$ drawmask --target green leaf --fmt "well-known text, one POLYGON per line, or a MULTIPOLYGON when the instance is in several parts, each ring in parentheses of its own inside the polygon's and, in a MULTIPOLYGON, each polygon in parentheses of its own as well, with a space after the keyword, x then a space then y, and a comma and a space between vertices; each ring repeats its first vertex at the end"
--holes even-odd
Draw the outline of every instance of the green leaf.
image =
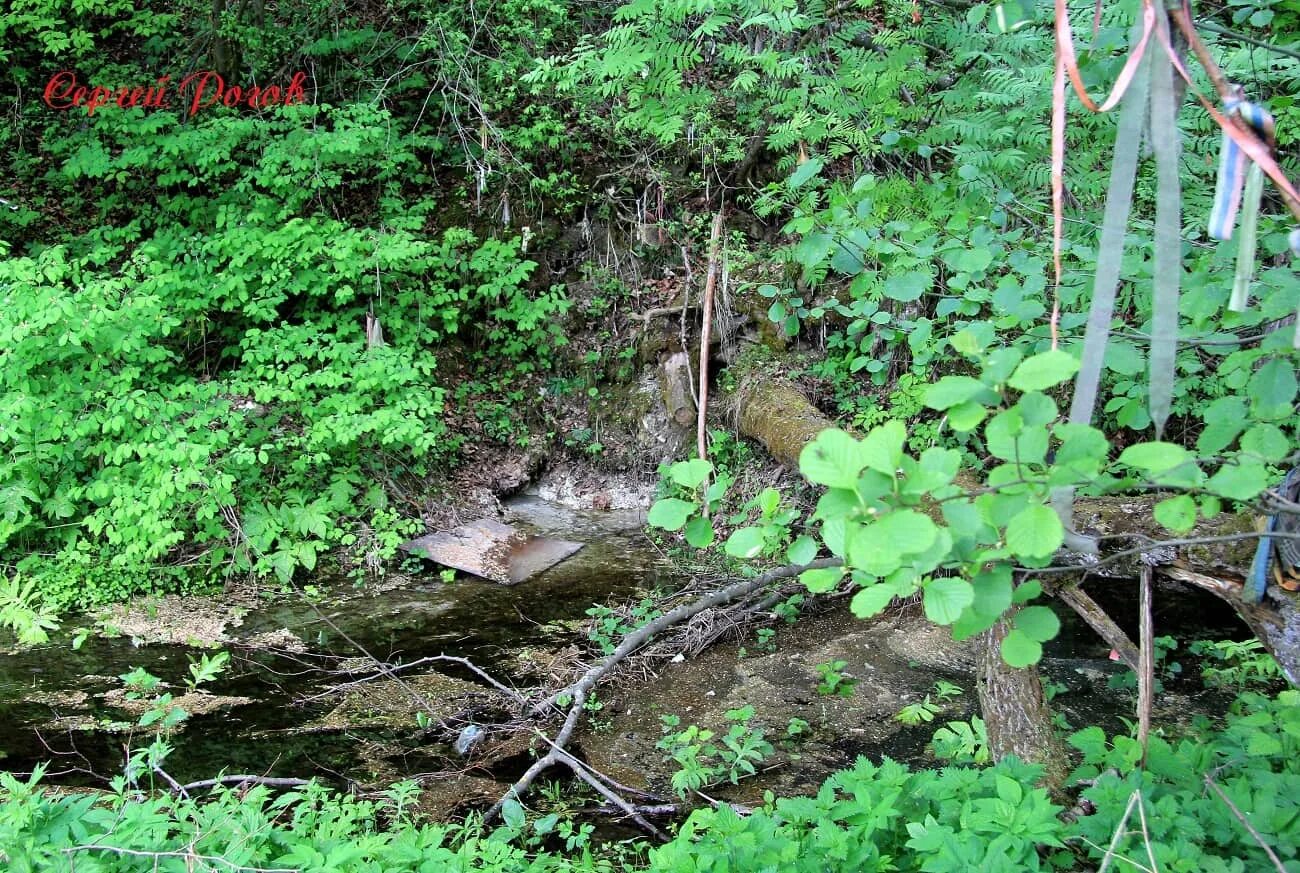
POLYGON ((860 444, 860 455, 866 467, 892 477, 896 474, 902 457, 903 446, 907 436, 905 424, 892 418, 891 420, 871 430, 860 444))
POLYGON ((1058 407, 1052 399, 1043 393, 1034 391, 1024 393, 1016 405, 1026 426, 1046 425, 1056 420, 1059 412, 1058 407))
POLYGON ((1031 639, 1041 643, 1055 638, 1060 630, 1060 622, 1053 610, 1045 606, 1028 606, 1016 613, 1014 620, 1014 627, 1031 639))
POLYGON ((1247 755, 1258 757, 1263 757, 1281 755, 1284 750, 1282 743, 1275 737, 1270 734, 1258 730, 1251 732, 1246 748, 1247 755))
POLYGON ((811 562, 816 556, 818 549, 818 544, 811 536, 801 535, 787 548, 787 559, 790 564, 801 565, 811 562))
POLYGON ((1028 579, 1015 587, 1013 591, 1012 599, 1014 603, 1019 604, 1027 603, 1038 597, 1042 594, 1042 590, 1041 583, 1036 579, 1028 579))
POLYGON ((1292 452, 1291 444, 1281 429, 1274 425, 1261 423, 1252 427, 1241 437, 1240 446, 1243 451, 1256 455, 1265 461, 1275 463, 1282 461, 1292 452))
POLYGON ((952 633, 954 641, 962 641, 991 628, 997 621, 999 617, 982 614, 969 607, 952 625, 952 633))
POLYGON ((668 471, 669 476, 675 483, 690 489, 697 489, 709 476, 713 470, 713 466, 709 461, 701 459, 692 459, 671 464, 668 471))
POLYGON ((692 519, 686 523, 684 532, 687 543, 695 548, 706 548, 714 543, 715 537, 715 532, 711 522, 708 518, 700 516, 692 519))
POLYGON ((949 343, 955 351, 963 355, 972 356, 978 355, 988 344, 982 340, 978 333, 970 328, 964 328, 956 333, 949 339, 949 343))
POLYGON ((501 811, 502 820, 511 830, 520 831, 525 823, 526 815, 522 806, 514 797, 508 797, 502 802, 501 811))
POLYGON ((1193 529, 1196 519, 1196 504, 1194 499, 1187 495, 1179 495, 1161 501, 1154 506, 1154 517, 1162 526, 1176 534, 1183 534, 1193 529))
POLYGON ((953 430, 962 433, 975 429, 988 414, 988 408, 975 401, 969 401, 952 407, 948 411, 948 421, 953 430))
POLYGON ((1003 659, 1008 665, 1018 668, 1023 668, 1036 664, 1042 657, 1042 648, 1040 643, 1034 640, 1018 629, 1012 629, 1002 641, 1000 648, 1003 659))
POLYGON ((798 188, 802 186, 819 173, 824 163, 819 159, 813 158, 797 166, 789 178, 789 184, 791 188, 798 188))
POLYGON ((833 567, 807 570, 800 574, 799 579, 812 594, 826 593, 837 587, 843 577, 844 571, 843 567, 833 567))
POLYGON ((1007 526, 1006 545, 1016 555, 1028 558, 1043 558, 1051 555, 1064 543, 1064 529, 1057 514, 1050 507, 1039 504, 1030 506, 1020 512, 1009 521, 1007 526))
POLYGON ((850 604, 850 609, 856 617, 864 619, 874 617, 883 611, 893 600, 895 596, 892 586, 882 583, 865 586, 855 594, 850 604))
POLYGON ((858 478, 867 460, 861 443, 842 430, 832 428, 823 431, 801 451, 799 465, 800 471, 810 482, 835 488, 852 489, 856 487, 858 478))
POLYGON ((767 541, 762 528, 752 526, 736 529, 728 538, 723 549, 728 555, 743 559, 749 559, 759 554, 767 541))
POLYGON ((1242 457, 1236 464, 1225 464, 1207 481, 1206 486, 1209 491, 1219 496, 1238 501, 1250 501, 1267 488, 1269 480, 1268 470, 1263 463, 1242 457))
POLYGON ((849 544, 851 564, 877 576, 887 575, 900 567, 904 556, 922 554, 935 543, 939 529, 927 516, 912 510, 893 510, 872 523, 860 528, 849 544))
POLYGON ((883 289, 885 295, 891 299, 902 302, 909 302, 920 298, 930 287, 932 283, 932 278, 928 272, 916 271, 892 276, 885 281, 883 289))
POLYGON ((1006 564, 998 564, 975 575, 971 581, 974 598, 972 604, 973 610, 983 616, 999 616, 1011 606, 1013 591, 1012 568, 1006 564))
POLYGON ((924 402, 927 407, 941 411, 975 399, 987 397, 991 401, 997 397, 982 381, 969 376, 945 376, 927 389, 924 402))
POLYGON ((923 601, 925 613, 928 619, 937 624, 944 625, 952 624, 973 601, 975 596, 972 586, 964 580, 954 577, 945 577, 933 580, 924 587, 923 601))
POLYGON ((1247 391, 1255 407, 1263 411, 1270 411, 1289 408, 1297 392, 1297 381, 1294 368, 1289 361, 1281 358, 1273 358, 1252 375, 1247 391))
POLYGON ((647 522, 650 526, 670 531, 676 531, 682 528, 686 521, 697 509, 697 504, 676 498, 666 498, 657 501, 653 504, 647 516, 647 522))
POLYGON ((1009 385, 1019 391, 1042 391, 1059 384, 1071 378, 1079 370, 1079 362, 1074 356, 1060 349, 1056 349, 1040 353, 1021 362, 1008 381, 1009 385))
POLYGON ((1181 466, 1194 460, 1192 453, 1180 446, 1167 442, 1153 441, 1130 446, 1123 451, 1119 457, 1119 462, 1153 474, 1164 472, 1181 466))

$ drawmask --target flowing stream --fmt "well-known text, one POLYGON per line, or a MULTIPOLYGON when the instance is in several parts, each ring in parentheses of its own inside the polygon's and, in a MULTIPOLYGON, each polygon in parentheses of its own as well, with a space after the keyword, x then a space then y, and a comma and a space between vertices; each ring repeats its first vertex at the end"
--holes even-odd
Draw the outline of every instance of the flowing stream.
MULTIPOLYGON (((251 607, 227 633, 232 662, 218 680, 204 687, 215 695, 246 699, 193 716, 175 736, 167 770, 179 781, 203 780, 220 772, 332 778, 336 784, 373 784, 444 767, 452 753, 418 742, 413 703, 397 720, 368 719, 365 712, 331 720, 340 700, 322 692, 367 673, 347 673, 364 651, 394 664, 437 654, 463 656, 506 681, 518 675, 521 652, 558 650, 580 639, 579 624, 593 603, 612 604, 673 581, 672 571, 641 531, 642 517, 629 512, 579 512, 525 496, 509 504, 510 520, 539 532, 587 543, 575 556, 514 588, 463 576, 448 584, 432 566, 386 590, 357 590, 349 580, 316 579, 315 606, 300 596, 280 596, 251 607)), ((761 707, 783 697, 797 702, 790 714, 821 712, 823 722, 840 725, 874 719, 879 727, 840 752, 919 758, 929 736, 944 719, 969 716, 974 706, 973 682, 961 703, 937 722, 902 730, 893 717, 900 704, 922 699, 937 676, 954 675, 941 647, 932 658, 913 650, 921 622, 878 632, 847 616, 834 623, 780 632, 781 650, 736 661, 737 649, 716 653, 693 674, 668 672, 643 693, 651 714, 641 726, 625 718, 609 727, 611 747, 625 740, 653 752, 659 712, 706 709, 712 697, 765 695, 751 702, 761 707), (841 654, 864 661, 854 674, 867 677, 856 710, 832 711, 810 691, 813 662, 841 654), (733 665, 746 682, 728 679, 733 665)), ((189 663, 209 650, 178 644, 141 643, 130 636, 91 636, 75 651, 71 619, 48 644, 0 656, 0 766, 21 773, 49 760, 52 782, 98 786, 121 769, 125 748, 149 741, 128 731, 135 716, 123 699, 121 675, 139 666, 163 679, 171 693, 181 695, 189 663)), ((1116 730, 1132 704, 1106 687, 1107 675, 1119 669, 1092 633, 1066 615, 1063 634, 1049 646, 1044 672, 1071 689, 1063 709, 1077 727, 1096 721, 1116 730)), ((1193 593, 1184 600, 1164 595, 1157 626, 1179 626, 1189 637, 1241 635, 1230 618, 1193 593)), ((1097 594, 1119 619, 1135 608, 1122 582, 1097 594)), ((1193 692, 1168 700, 1173 709, 1216 711, 1223 699, 1193 692)), ((481 680, 454 665, 433 665, 460 685, 481 680)), ((803 765, 817 769, 837 766, 832 758, 814 765, 811 756, 803 765)), ((631 771, 649 767, 631 757, 631 771)), ((784 725, 788 714, 772 712, 784 725)))

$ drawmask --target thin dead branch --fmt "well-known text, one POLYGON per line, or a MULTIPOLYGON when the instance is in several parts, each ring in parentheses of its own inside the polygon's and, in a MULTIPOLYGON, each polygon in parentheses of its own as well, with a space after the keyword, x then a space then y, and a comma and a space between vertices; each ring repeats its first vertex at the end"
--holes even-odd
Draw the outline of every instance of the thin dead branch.
POLYGON ((1204 778, 1205 783, 1228 808, 1264 851, 1279 873, 1286 873, 1286 869, 1281 860, 1274 851, 1265 841, 1260 833, 1249 821, 1242 811, 1230 800, 1210 774, 1207 773, 1204 778))

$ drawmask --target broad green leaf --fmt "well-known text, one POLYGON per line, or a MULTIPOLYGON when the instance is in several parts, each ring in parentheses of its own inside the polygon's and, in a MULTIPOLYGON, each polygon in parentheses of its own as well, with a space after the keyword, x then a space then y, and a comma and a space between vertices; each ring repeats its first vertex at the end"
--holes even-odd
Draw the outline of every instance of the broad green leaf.
POLYGON ((1297 380, 1294 367, 1288 360, 1281 358, 1272 358, 1251 376, 1247 392, 1254 406, 1261 411, 1270 411, 1289 408, 1297 392, 1297 380))
POLYGON ((992 338, 985 336, 983 332, 977 329, 974 324, 959 331, 950 338, 949 342, 953 349, 962 355, 975 356, 982 352, 988 345, 992 338))
POLYGON ((893 600, 895 596, 893 586, 882 583, 865 586, 854 595, 849 607, 857 618, 871 618, 883 611, 893 600))
POLYGON ((929 408, 942 411, 977 398, 987 397, 992 401, 997 397, 982 381, 969 376, 945 376, 926 390, 925 403, 929 408))
POLYGON ((898 469, 907 435, 905 425, 900 421, 892 419, 887 422, 872 429, 867 435, 860 445, 861 456, 866 467, 893 477, 898 469))
POLYGON ((1042 391, 1059 384, 1071 378, 1079 370, 1079 362, 1074 356, 1060 349, 1056 349, 1040 353, 1021 362, 1008 381, 1009 385, 1019 391, 1042 391))
POLYGON ((1013 586, 1012 571, 1010 565, 1000 564, 989 568, 975 575, 971 581, 974 597, 972 604, 974 611, 983 616, 996 617, 1006 611, 1012 604, 1013 586))
POLYGON ((1246 753, 1251 756, 1264 757, 1282 755, 1284 748, 1280 740, 1270 734, 1257 730, 1250 733, 1246 748, 1246 753))
POLYGON ((1041 644, 1017 629, 1012 629, 1002 641, 1001 646, 1001 653, 1004 661, 1012 667, 1021 668, 1027 667, 1037 663, 1041 659, 1042 653, 1041 644))
POLYGON ((1245 427, 1249 419, 1246 403, 1243 398, 1234 395, 1217 399, 1209 404, 1200 414, 1206 425, 1197 440, 1197 451, 1203 455, 1217 454, 1230 445, 1245 427))
POLYGON ((827 519, 822 525, 822 540, 834 556, 842 558, 846 557, 851 534, 855 535, 860 526, 855 523, 851 524, 844 515, 827 519))
POLYGON ((835 488, 852 489, 856 487, 858 478, 867 461, 866 454, 861 443, 842 430, 831 428, 822 432, 802 450, 799 463, 800 471, 810 482, 835 488))
POLYGON ((884 284, 883 290, 885 295, 894 300, 902 302, 909 302, 917 299, 930 289, 933 280, 928 272, 917 271, 889 277, 884 284))
POLYGON ((1175 468, 1194 460, 1192 453, 1180 446, 1167 442, 1153 441, 1130 446, 1123 451, 1119 457, 1119 462, 1153 474, 1161 473, 1175 468))
POLYGON ((1036 579, 1028 579, 1015 587, 1012 597, 1014 603, 1019 604, 1024 604, 1042 595, 1041 583, 1036 579))
POLYGON ((859 498, 856 490, 837 488, 829 488, 818 501, 813 519, 821 519, 842 518, 857 510, 860 504, 859 498))
POLYGON ((1051 555, 1064 543, 1064 529, 1058 516, 1050 507, 1042 505, 1032 505, 1023 510, 1010 520, 1007 526, 1006 545, 1016 555, 1028 558, 1043 558, 1051 555))
POLYGON ((1104 362, 1106 369, 1118 374, 1128 376, 1133 376, 1142 372, 1145 367, 1145 360, 1142 354, 1134 344, 1125 341, 1112 339, 1105 351, 1104 362))
POLYGON ((1023 354, 1019 349, 1013 346, 1003 346, 990 351, 984 359, 982 371, 982 380, 988 384, 1003 384, 1023 359, 1023 354))
POLYGON ((1026 426, 1037 426, 1052 423, 1058 416, 1058 407, 1050 397, 1040 392, 1034 391, 1022 395, 1016 406, 1026 426))
POLYGON ((813 158, 797 166, 789 178, 789 184, 791 188, 798 188, 802 186, 819 173, 823 165, 821 159, 813 158))
POLYGON ((944 625, 952 624, 973 601, 975 596, 971 585, 962 579, 953 577, 945 577, 933 580, 925 586, 923 598, 924 610, 928 619, 937 624, 944 625))
MULTIPOLYGON (((849 543, 849 559, 853 567, 861 569, 874 576, 886 576, 899 569, 907 558, 915 558, 933 547, 938 539, 939 529, 926 515, 910 510, 893 510, 869 525, 859 527, 849 543)), ((940 555, 933 565, 944 557, 940 555)))
POLYGON ((697 458, 672 464, 669 468, 669 477, 676 483, 690 489, 698 488, 709 476, 713 470, 713 466, 709 461, 697 458))
POLYGON ((1236 463, 1224 464, 1206 484, 1208 491, 1219 496, 1238 501, 1248 501, 1253 499, 1266 489, 1269 483, 1269 475, 1266 467, 1258 461, 1242 458, 1236 463))
POLYGON ((961 433, 968 432, 976 428, 988 414, 988 408, 975 401, 969 401, 950 408, 948 412, 948 422, 954 431, 961 433))
POLYGON ((1170 531, 1179 534, 1187 533, 1194 527, 1196 519, 1196 502, 1190 495, 1179 495, 1160 501, 1155 505, 1153 513, 1157 522, 1170 531))
POLYGON ((952 625, 952 636, 955 641, 962 641, 991 628, 998 620, 998 616, 983 615, 972 608, 967 609, 952 625))
POLYGON ((1252 427, 1241 437, 1240 444, 1242 451, 1256 455, 1267 462, 1276 463, 1281 461, 1292 453, 1292 445, 1280 428, 1271 424, 1261 423, 1252 427))
POLYGON ((656 501, 651 507, 647 516, 647 523, 651 526, 670 531, 676 531, 682 528, 686 521, 698 508, 697 504, 676 498, 667 498, 656 501))
POLYGON ((834 589, 840 582, 844 574, 843 568, 839 567, 806 570, 800 574, 799 579, 812 594, 826 593, 834 589))
POLYGON ((1059 465, 1084 466, 1095 466, 1104 461, 1109 453, 1110 445, 1102 431, 1089 425, 1070 423, 1063 423, 1054 428, 1054 434, 1062 442, 1056 452, 1055 463, 1059 465))
POLYGON ((798 565, 807 564, 815 558, 818 550, 818 544, 811 536, 801 535, 787 548, 787 559, 790 564, 798 565))
POLYGON ((715 532, 710 520, 701 516, 692 519, 686 523, 684 531, 686 542, 694 548, 706 548, 714 543, 715 537, 715 532))
POLYGON ((760 553, 767 542, 762 528, 750 526, 736 529, 728 538, 723 548, 727 554, 737 558, 746 559, 752 558, 760 553))
POLYGON ((1014 627, 1031 639, 1040 643, 1048 641, 1056 637, 1060 630, 1060 622, 1053 610, 1045 606, 1028 606, 1016 613, 1014 620, 1014 627))
POLYGON ((986 445, 990 453, 1000 459, 1022 464, 1045 462, 1049 441, 1048 429, 1042 425, 1026 426, 1018 409, 1013 408, 997 414, 985 428, 986 445))

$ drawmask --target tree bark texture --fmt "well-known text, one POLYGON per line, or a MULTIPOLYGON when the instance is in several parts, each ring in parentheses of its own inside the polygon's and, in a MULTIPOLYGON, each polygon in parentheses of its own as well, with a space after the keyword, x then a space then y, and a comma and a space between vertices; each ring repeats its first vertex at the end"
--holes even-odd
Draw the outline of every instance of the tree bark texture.
POLYGON ((1013 755, 1024 761, 1041 765, 1044 769, 1043 783, 1052 790, 1063 784, 1069 773, 1067 752, 1052 724, 1052 714, 1044 693, 1039 672, 1036 667, 1014 668, 1006 664, 1001 655, 1000 644, 1010 629, 1011 616, 1009 614, 982 635, 977 668, 977 686, 982 716, 986 724, 990 754, 995 761, 1013 755))

